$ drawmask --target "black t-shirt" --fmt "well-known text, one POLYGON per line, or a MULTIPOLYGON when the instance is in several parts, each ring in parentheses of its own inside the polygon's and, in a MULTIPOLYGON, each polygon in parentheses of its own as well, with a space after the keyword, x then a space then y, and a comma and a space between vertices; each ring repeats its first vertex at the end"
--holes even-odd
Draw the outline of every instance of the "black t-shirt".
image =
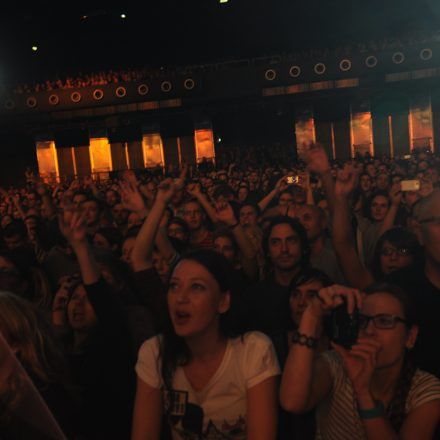
POLYGON ((289 291, 288 287, 283 286, 277 283, 272 277, 268 279, 260 282, 249 288, 246 294, 246 300, 253 329, 261 331, 271 336, 284 332, 292 327, 290 315, 289 295, 289 291))
POLYGON ((440 378, 440 351, 438 342, 438 338, 440 334, 440 289, 433 285, 425 275, 423 264, 418 264, 408 268, 402 269, 386 277, 385 281, 393 283, 405 290, 412 298, 414 302, 416 314, 416 318, 419 325, 419 333, 414 351, 418 367, 435 375, 440 378))

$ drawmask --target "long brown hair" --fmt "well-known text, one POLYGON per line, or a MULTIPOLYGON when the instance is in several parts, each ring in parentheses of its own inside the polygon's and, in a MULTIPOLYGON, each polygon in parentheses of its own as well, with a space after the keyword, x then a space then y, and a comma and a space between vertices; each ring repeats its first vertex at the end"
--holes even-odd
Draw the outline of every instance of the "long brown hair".
POLYGON ((0 328, 5 338, 11 347, 17 350, 17 357, 28 374, 46 383, 51 383, 58 382, 60 377, 64 376, 65 366, 65 362, 62 350, 58 342, 48 321, 40 310, 36 306, 20 297, 10 292, 0 291, 0 328))

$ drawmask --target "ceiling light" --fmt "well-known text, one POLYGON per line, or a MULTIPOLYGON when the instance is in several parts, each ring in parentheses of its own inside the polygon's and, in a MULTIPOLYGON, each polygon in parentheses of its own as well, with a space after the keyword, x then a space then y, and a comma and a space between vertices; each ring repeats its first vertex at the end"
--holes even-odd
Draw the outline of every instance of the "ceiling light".
POLYGON ((219 3, 226 3, 229 1, 227 0, 219 0, 219 3))
POLYGON ((38 50, 38 47, 36 46, 32 46, 32 51, 34 51, 34 52, 38 50))
POLYGON ((124 19, 126 18, 126 15, 125 14, 121 14, 121 16, 120 17, 124 19))

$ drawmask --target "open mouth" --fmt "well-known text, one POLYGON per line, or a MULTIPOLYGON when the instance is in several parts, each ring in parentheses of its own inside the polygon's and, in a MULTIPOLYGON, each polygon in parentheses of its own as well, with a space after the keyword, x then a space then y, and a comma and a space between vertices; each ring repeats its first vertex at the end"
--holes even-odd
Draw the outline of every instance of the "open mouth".
POLYGON ((178 325, 182 325, 187 323, 191 316, 190 313, 182 311, 176 311, 174 315, 174 322, 178 325))

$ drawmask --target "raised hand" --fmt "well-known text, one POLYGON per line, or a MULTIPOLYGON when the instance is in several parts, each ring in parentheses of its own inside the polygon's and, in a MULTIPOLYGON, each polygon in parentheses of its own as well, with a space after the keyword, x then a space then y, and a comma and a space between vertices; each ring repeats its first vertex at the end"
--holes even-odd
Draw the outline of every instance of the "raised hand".
POLYGON ((286 180, 287 178, 287 176, 282 176, 277 182, 275 186, 275 189, 279 192, 281 192, 287 189, 288 185, 286 180))
POLYGON ((183 187, 185 182, 188 171, 188 165, 185 163, 183 163, 180 172, 179 176, 176 180, 175 178, 175 183, 180 186, 183 187))
POLYGON ((133 170, 124 170, 122 174, 122 178, 123 180, 128 182, 137 187, 139 184, 139 182, 133 170))
POLYGON ((336 284, 329 287, 320 289, 316 296, 309 304, 307 308, 310 313, 314 316, 320 318, 341 304, 345 301, 347 305, 347 310, 349 314, 353 313, 356 307, 360 308, 362 305, 362 294, 356 289, 336 284))
POLYGON ((347 198, 354 190, 356 188, 358 175, 354 168, 352 164, 345 164, 343 169, 338 171, 338 172, 334 188, 335 196, 340 197, 347 198))
POLYGON ((199 182, 195 183, 191 183, 186 186, 186 190, 191 196, 196 197, 201 194, 201 186, 199 182))
POLYGON ((121 202, 124 208, 132 212, 140 212, 146 209, 144 200, 137 186, 129 181, 121 181, 119 190, 121 195, 121 202))
POLYGON ((70 244, 74 247, 75 245, 87 243, 87 232, 85 220, 85 216, 84 212, 76 210, 71 207, 67 207, 62 212, 59 217, 59 224, 60 230, 70 244))
POLYGON ((379 342, 371 338, 367 338, 358 338, 356 344, 349 350, 346 349, 339 345, 332 343, 332 347, 339 353, 345 366, 345 369, 356 393, 359 395, 365 394, 370 392, 371 380, 373 374, 377 363, 377 356, 381 346, 379 342))
POLYGON ((175 193, 180 187, 180 182, 177 182, 171 178, 168 178, 164 180, 159 184, 158 189, 156 196, 156 200, 161 201, 162 201, 166 204, 171 200, 175 193))
POLYGON ((322 175, 323 174, 330 171, 331 167, 327 154, 324 148, 321 144, 317 143, 315 144, 311 144, 307 150, 306 160, 309 171, 322 175))
POLYGON ((237 224, 237 220, 231 205, 229 203, 223 202, 218 202, 220 203, 216 203, 216 216, 218 221, 221 222, 225 223, 226 225, 231 226, 237 224))
POLYGON ((399 206, 401 202, 402 198, 401 184, 400 182, 396 182, 392 184, 389 194, 392 205, 397 206, 399 206))

